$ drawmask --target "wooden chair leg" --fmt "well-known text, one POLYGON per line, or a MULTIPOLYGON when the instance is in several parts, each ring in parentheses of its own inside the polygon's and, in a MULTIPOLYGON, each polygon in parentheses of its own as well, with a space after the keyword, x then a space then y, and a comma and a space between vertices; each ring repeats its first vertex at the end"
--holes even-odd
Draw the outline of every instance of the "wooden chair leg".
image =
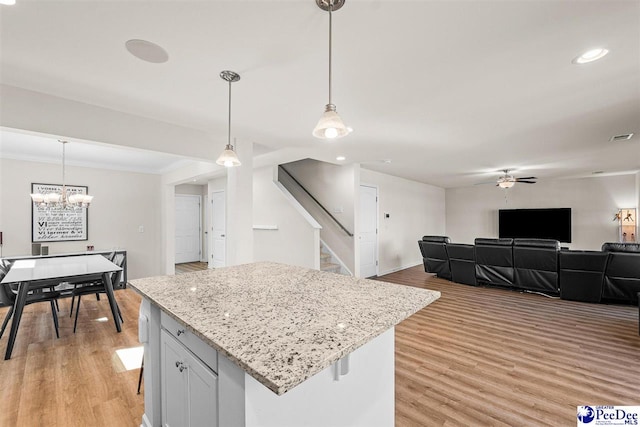
POLYGON ((51 300, 50 302, 54 324, 55 329, 56 333, 56 337, 59 338, 59 328, 57 312, 54 300, 51 300))
POLYGON ((2 327, 0 331, 0 339, 1 339, 8 323, 8 322, 11 318, 13 314, 14 306, 12 305, 11 304, 3 322, 2 327))

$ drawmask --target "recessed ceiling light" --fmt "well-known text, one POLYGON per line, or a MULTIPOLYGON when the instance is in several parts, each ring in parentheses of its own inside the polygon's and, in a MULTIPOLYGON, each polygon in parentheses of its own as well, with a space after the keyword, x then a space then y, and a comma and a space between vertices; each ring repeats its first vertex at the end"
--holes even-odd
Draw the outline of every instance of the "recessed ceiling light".
POLYGON ((577 57, 573 59, 572 63, 577 64, 583 64, 592 62, 602 58, 609 52, 607 49, 601 48, 596 48, 585 52, 577 57))
POLYGON ((381 162, 387 164, 389 164, 393 161, 390 159, 382 159, 381 162))
POLYGON ((342 161, 346 160, 346 157, 344 156, 337 156, 336 159, 338 161, 342 161))
POLYGON ((163 48, 156 44, 145 40, 136 39, 132 39, 125 42, 126 49, 134 56, 147 62, 156 63, 162 63, 167 62, 169 57, 167 52, 163 48))
POLYGON ((624 140, 628 140, 632 138, 634 134, 632 133, 628 133, 630 134, 622 134, 613 136, 608 140, 611 142, 624 140))
POLYGON ((0 4, 5 5, 13 5, 17 2, 14 0, 0 0, 0 4))

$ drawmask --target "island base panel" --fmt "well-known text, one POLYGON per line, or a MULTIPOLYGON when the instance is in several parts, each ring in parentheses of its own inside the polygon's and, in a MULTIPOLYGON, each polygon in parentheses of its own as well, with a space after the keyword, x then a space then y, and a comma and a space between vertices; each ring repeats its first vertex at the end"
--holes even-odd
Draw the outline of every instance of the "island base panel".
POLYGON ((349 372, 335 380, 335 365, 329 367, 320 372, 281 396, 277 395, 249 375, 245 373, 245 427, 270 427, 303 426, 308 427, 345 426, 390 427, 394 425, 394 362, 394 329, 392 328, 349 355, 349 372))

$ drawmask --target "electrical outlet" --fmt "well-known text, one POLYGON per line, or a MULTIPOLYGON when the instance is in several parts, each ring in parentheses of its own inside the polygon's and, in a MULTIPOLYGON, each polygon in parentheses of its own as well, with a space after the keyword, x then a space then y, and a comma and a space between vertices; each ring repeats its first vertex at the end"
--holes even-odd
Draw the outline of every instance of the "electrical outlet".
POLYGON ((140 233, 144 233, 144 226, 142 225, 140 225, 138 229, 139 234, 140 233))

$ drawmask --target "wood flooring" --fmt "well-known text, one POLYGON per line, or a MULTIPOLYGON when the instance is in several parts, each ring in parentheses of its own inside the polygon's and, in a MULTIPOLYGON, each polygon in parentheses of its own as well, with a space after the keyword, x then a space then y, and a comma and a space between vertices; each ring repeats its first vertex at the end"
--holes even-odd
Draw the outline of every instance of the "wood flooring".
POLYGON ((442 293, 442 298, 396 327, 396 426, 575 426, 577 405, 640 405, 640 342, 637 307, 582 303, 548 298, 540 295, 520 293, 508 290, 467 286, 429 277, 419 266, 385 276, 381 279, 396 283, 438 290, 442 293))
MULTIPOLYGON (((73 334, 73 318, 69 318, 70 298, 59 299, 60 338, 56 339, 49 303, 38 303, 25 307, 11 360, 0 360, 0 426, 34 427, 39 426, 58 427, 89 426, 130 427, 139 426, 144 410, 143 394, 136 395, 139 369, 126 370, 116 354, 116 350, 140 346, 137 334, 138 327, 137 320, 141 298, 132 289, 116 290, 115 295, 125 321, 120 334, 116 332, 107 298, 103 295, 98 302, 93 295, 83 297, 78 322, 77 333, 73 334)), ((4 356, 9 332, 8 329, 0 342, 0 350, 4 356)), ((0 310, 0 316, 3 320, 7 309, 0 310)))
POLYGON ((204 262, 192 262, 186 263, 175 264, 175 273, 180 274, 197 271, 205 270, 208 268, 208 264, 204 262))
MULTIPOLYGON (((471 287, 433 278, 419 266, 384 276, 380 280, 442 291, 442 298, 396 327, 396 426, 575 426, 577 405, 640 405, 640 342, 637 307, 578 303, 500 289, 471 287)), ((138 426, 144 409, 143 396, 135 394, 139 369, 125 371, 115 355, 115 350, 137 346, 137 320, 140 297, 131 289, 115 291, 125 320, 122 333, 116 334, 106 298, 83 297, 77 334, 72 334, 73 322, 68 316, 69 299, 60 300, 60 338, 56 340, 48 304, 35 304, 26 307, 12 360, 0 362, 0 426, 138 426)), ((6 334, 0 342, 0 351, 5 352, 6 334)), ((7 309, 2 308, 0 313, 2 319, 7 309)))

